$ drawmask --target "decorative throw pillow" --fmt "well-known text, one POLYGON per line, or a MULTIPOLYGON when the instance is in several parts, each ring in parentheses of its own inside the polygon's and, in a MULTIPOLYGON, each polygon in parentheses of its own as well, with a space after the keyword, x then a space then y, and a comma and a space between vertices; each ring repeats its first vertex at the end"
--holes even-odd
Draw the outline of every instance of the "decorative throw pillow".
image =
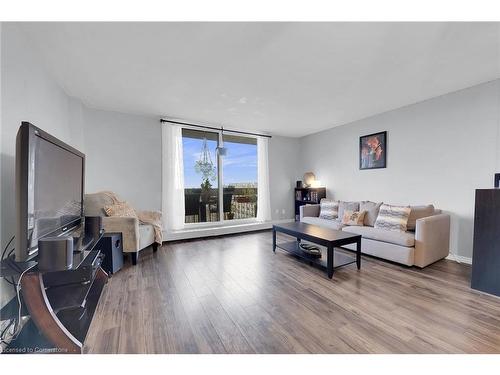
POLYGON ((407 230, 415 230, 416 228, 416 220, 433 215, 435 210, 434 206, 431 204, 432 205, 418 206, 410 206, 411 210, 407 225, 407 230))
POLYGON ((339 204, 338 217, 342 219, 345 210, 355 211, 359 211, 359 202, 351 202, 339 201, 339 204))
POLYGON ((357 211, 345 210, 342 219, 342 224, 346 225, 355 226, 363 226, 364 219, 366 211, 357 211))
POLYGON ((338 201, 334 201, 327 199, 323 198, 320 202, 320 212, 319 217, 323 219, 332 220, 337 219, 338 217, 338 211, 339 205, 338 201))
POLYGON ((365 201, 361 201, 360 203, 359 210, 362 211, 366 211, 366 213, 364 219, 364 225, 373 227, 377 218, 379 211, 380 207, 383 203, 384 202, 375 203, 377 202, 365 201))
POLYGON ((409 206, 397 206, 385 204, 382 204, 380 208, 379 213, 374 226, 376 228, 388 230, 406 232, 407 228, 407 224, 410 213, 411 210, 409 206))
POLYGON ((128 203, 129 202, 119 202, 114 204, 104 206, 104 210, 107 216, 132 217, 137 217, 137 215, 135 211, 128 203))

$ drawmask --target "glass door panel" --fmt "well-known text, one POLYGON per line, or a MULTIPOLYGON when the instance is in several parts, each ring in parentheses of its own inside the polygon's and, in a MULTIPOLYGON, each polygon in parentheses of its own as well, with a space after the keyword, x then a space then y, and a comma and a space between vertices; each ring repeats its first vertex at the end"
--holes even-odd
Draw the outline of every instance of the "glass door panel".
POLYGON ((183 141, 183 153, 185 196, 185 223, 215 222, 220 220, 219 209, 219 175, 216 149, 218 145, 219 134, 216 132, 182 129, 183 141))
POLYGON ((229 135, 223 135, 223 140, 224 146, 227 150, 226 155, 222 157, 223 195, 223 210, 224 220, 243 219, 255 218, 257 211, 257 140, 253 138, 229 135))

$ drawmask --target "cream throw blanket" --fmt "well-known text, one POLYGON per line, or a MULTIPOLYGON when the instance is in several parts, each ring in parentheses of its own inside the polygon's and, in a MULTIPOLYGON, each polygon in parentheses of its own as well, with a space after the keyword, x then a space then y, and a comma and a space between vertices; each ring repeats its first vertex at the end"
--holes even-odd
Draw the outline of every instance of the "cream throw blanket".
POLYGON ((162 227, 161 212, 155 211, 136 211, 138 217, 141 223, 146 224, 150 224, 153 226, 155 234, 154 236, 155 242, 162 246, 162 232, 163 234, 162 227))
MULTIPOLYGON (((134 210, 139 221, 143 224, 149 224, 153 226, 154 230, 154 237, 155 243, 162 245, 162 232, 161 212, 155 211, 140 211, 134 210)), ((122 204, 127 202, 120 201, 118 197, 114 192, 108 191, 104 191, 100 193, 107 197, 115 204, 122 204)))

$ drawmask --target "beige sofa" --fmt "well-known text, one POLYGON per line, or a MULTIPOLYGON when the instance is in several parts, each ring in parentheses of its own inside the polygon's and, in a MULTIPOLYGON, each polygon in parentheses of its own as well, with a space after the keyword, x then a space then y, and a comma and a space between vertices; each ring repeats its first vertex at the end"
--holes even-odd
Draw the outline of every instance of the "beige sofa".
MULTIPOLYGON (((339 219, 331 220, 319 218, 320 204, 315 205, 307 205, 300 207, 300 221, 306 223, 362 235, 362 253, 374 256, 409 266, 417 266, 422 268, 449 255, 450 215, 444 214, 439 210, 435 209, 430 216, 418 218, 415 223, 415 231, 398 232, 375 228, 371 226, 345 226, 339 219)), ((347 247, 355 251, 355 244, 347 247)))
POLYGON ((84 202, 85 216, 102 216, 102 221, 105 232, 122 232, 123 252, 132 254, 131 255, 134 266, 137 262, 139 251, 140 251, 152 245, 154 251, 158 250, 154 238, 154 229, 152 225, 148 224, 141 224, 138 218, 132 217, 107 217, 104 210, 104 206, 113 204, 113 200, 106 193, 96 193, 92 194, 86 194, 84 202))

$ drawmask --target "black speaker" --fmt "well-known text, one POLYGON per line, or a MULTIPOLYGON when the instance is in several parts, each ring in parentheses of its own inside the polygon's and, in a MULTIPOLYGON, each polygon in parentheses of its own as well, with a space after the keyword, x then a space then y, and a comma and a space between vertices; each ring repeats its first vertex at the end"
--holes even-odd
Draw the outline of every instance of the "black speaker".
POLYGON ((85 233, 86 237, 89 237, 98 238, 102 229, 102 217, 100 216, 86 216, 85 219, 85 233))
POLYGON ((66 270, 72 268, 73 258, 73 237, 47 237, 38 240, 38 267, 40 271, 53 271, 66 270))
POLYGON ((101 267, 109 274, 113 274, 120 270, 123 266, 122 234, 121 232, 119 233, 105 233, 96 246, 104 255, 104 257, 101 267))

